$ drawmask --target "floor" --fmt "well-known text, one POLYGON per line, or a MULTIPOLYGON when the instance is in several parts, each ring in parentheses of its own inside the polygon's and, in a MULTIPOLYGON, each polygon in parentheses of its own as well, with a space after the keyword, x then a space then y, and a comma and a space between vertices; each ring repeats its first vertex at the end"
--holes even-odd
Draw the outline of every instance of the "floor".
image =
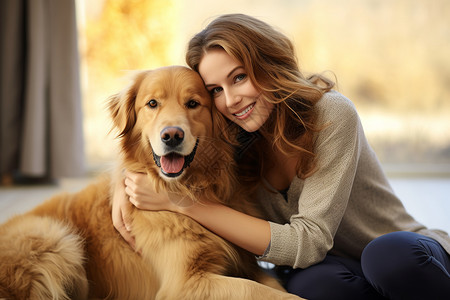
MULTIPOLYGON (((438 228, 450 232, 450 177, 399 177, 389 178, 392 186, 397 194, 403 202, 407 210, 419 221, 431 228, 438 228)), ((63 179, 56 185, 23 186, 5 187, 0 187, 0 222, 3 222, 15 214, 21 213, 28 210, 56 193, 64 191, 70 192, 74 192, 81 189, 93 179, 88 177, 87 178, 69 179, 63 179)))
POLYGON ((22 185, 7 187, 0 187, 0 222, 3 222, 12 216, 26 211, 34 207, 57 193, 64 192, 76 192, 86 186, 93 178, 85 177, 87 178, 80 178, 64 179, 60 180, 58 184, 30 185, 22 185))

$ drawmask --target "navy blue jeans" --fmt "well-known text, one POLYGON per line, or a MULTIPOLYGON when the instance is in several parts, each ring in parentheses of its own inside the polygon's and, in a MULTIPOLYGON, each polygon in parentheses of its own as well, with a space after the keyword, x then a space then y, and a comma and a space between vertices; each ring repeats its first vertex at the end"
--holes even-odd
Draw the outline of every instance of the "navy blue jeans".
POLYGON ((311 300, 322 299, 406 299, 410 300, 417 299, 450 299, 450 257, 438 242, 422 235, 410 232, 394 232, 382 236, 369 243, 364 250, 360 261, 329 255, 320 263, 304 269, 279 269, 278 274, 284 283, 286 288, 289 292, 311 300))

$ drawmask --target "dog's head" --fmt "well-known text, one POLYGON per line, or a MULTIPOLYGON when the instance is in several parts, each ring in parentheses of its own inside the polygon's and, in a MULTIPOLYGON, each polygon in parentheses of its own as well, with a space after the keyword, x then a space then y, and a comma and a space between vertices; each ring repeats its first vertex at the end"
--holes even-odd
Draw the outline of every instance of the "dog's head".
POLYGON ((166 186, 180 182, 191 187, 213 182, 215 178, 204 179, 207 174, 213 177, 219 176, 222 171, 217 169, 220 164, 222 169, 224 161, 230 162, 231 155, 224 148, 222 139, 214 139, 213 132, 212 100, 201 78, 197 73, 187 68, 179 66, 172 66, 153 70, 140 72, 135 75, 131 85, 120 93, 111 97, 109 103, 109 107, 115 127, 119 130, 119 136, 124 157, 125 167, 133 171, 145 172, 154 177, 156 181, 162 180, 166 186))

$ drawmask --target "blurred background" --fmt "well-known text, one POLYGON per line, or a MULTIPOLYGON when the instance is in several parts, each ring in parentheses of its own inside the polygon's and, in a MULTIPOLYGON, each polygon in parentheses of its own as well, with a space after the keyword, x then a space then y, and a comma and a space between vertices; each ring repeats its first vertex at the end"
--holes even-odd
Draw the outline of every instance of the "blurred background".
POLYGON ((324 72, 328 76, 337 81, 337 88, 354 102, 360 114, 368 139, 389 171, 442 172, 450 173, 450 27, 450 2, 445 0, 424 1, 420 0, 373 0, 367 1, 353 0, 345 1, 323 0, 314 1, 302 0, 209 1, 203 0, 184 1, 180 0, 149 1, 135 0, 97 0, 93 1, 79 1, 79 19, 82 50, 84 96, 83 100, 86 152, 89 166, 95 166, 104 161, 109 161, 114 152, 109 150, 108 117, 104 109, 104 100, 121 88, 123 78, 127 70, 152 68, 169 64, 184 64, 184 54, 188 40, 216 16, 223 13, 239 12, 258 17, 279 29, 294 41, 301 68, 306 73, 324 72))
MULTIPOLYGON (((271 24, 292 39, 295 45, 301 69, 305 73, 323 73, 337 82, 337 89, 351 99, 358 109, 368 140, 378 155, 396 191, 414 214, 420 214, 419 220, 431 226, 450 226, 447 221, 450 210, 450 72, 450 2, 446 0, 425 1, 421 0, 278 0, 218 1, 196 0, 64 0, 60 3, 73 2, 79 57, 79 68, 82 141, 78 142, 78 153, 82 153, 83 161, 76 164, 84 166, 81 175, 85 178, 108 168, 117 156, 115 136, 110 133, 111 125, 106 107, 106 98, 116 93, 126 84, 126 75, 131 70, 152 68, 172 64, 185 65, 184 56, 188 40, 217 16, 224 13, 246 13, 271 24)), ((69 172, 60 177, 80 176, 69 172)), ((56 0, 40 0, 31 2, 59 2, 56 0)), ((7 147, 2 143, 2 151, 7 147)))

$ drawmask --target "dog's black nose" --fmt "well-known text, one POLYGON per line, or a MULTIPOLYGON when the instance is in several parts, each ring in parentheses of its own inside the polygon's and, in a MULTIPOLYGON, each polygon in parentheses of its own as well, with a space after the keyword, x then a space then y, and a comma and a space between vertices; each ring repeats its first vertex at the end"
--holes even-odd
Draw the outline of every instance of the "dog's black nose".
POLYGON ((165 127, 161 132, 161 134, 160 134, 162 142, 164 142, 167 146, 171 147, 175 147, 179 145, 183 141, 184 137, 184 132, 181 128, 177 127, 165 127))

